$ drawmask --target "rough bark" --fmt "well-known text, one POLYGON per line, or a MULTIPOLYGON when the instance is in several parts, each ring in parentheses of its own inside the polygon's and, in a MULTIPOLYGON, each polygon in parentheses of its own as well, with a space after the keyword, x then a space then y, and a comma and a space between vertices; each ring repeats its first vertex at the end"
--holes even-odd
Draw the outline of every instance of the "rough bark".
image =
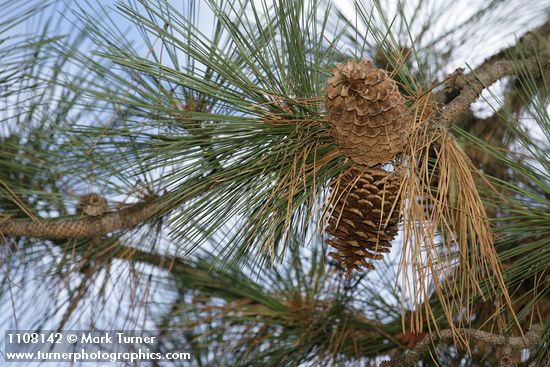
POLYGON ((501 51, 484 62, 468 74, 464 74, 462 69, 458 69, 446 78, 447 82, 447 90, 454 98, 448 101, 441 112, 432 117, 432 121, 448 125, 454 124, 464 112, 468 111, 470 107, 479 97, 483 90, 504 77, 515 75, 520 71, 516 65, 508 59, 510 55, 519 54, 526 58, 525 63, 530 72, 536 77, 550 68, 550 44, 548 38, 550 34, 550 20, 541 26, 523 36, 517 44, 501 51))
POLYGON ((134 204, 128 207, 96 217, 85 217, 77 219, 40 219, 36 220, 24 219, 15 219, 7 218, 3 220, 0 219, 0 234, 6 236, 16 236, 33 237, 55 239, 62 239, 96 237, 101 236, 119 230, 131 228, 147 221, 162 212, 161 197, 149 202, 134 204))
MULTIPOLYGON (((534 349, 539 343, 543 342, 544 328, 542 324, 532 325, 531 330, 522 337, 508 337, 503 335, 495 334, 475 329, 459 329, 460 334, 469 340, 487 343, 492 346, 501 346, 508 352, 503 355, 500 362, 501 367, 511 365, 511 359, 508 354, 513 350, 525 349, 534 349)), ((380 364, 380 367, 415 367, 422 356, 436 341, 447 342, 452 341, 456 336, 456 331, 446 329, 438 332, 434 332, 429 334, 412 349, 390 361, 385 361, 380 364)))

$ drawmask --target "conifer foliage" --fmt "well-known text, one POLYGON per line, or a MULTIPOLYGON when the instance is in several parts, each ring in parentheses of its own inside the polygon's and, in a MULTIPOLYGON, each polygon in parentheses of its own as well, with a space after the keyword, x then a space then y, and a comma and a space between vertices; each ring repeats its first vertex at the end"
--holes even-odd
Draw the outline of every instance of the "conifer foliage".
MULTIPOLYGON (((0 318, 5 329, 156 329, 159 352, 192 351, 195 366, 379 365, 397 367, 421 365, 491 366, 495 365, 544 366, 548 364, 550 292, 547 281, 550 256, 549 151, 550 9, 547 1, 498 0, 480 4, 469 14, 472 1, 356 0, 341 8, 339 2, 315 0, 191 0, 178 3, 170 0, 58 1, 0 1, 0 318), (184 338, 174 339, 169 330, 186 330, 184 338)), ((160 366, 180 364, 163 360, 160 366)))

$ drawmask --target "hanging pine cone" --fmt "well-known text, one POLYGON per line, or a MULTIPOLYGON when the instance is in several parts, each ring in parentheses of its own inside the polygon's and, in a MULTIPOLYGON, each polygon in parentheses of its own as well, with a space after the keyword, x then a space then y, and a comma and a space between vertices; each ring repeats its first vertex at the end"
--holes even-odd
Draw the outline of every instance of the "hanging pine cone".
POLYGON ((336 181, 332 185, 332 202, 334 206, 330 214, 327 232, 334 237, 327 242, 338 251, 329 254, 345 267, 349 278, 354 270, 359 270, 363 268, 374 269, 374 265, 369 261, 383 259, 383 254, 390 251, 391 243, 398 231, 400 202, 399 196, 400 178, 398 174, 364 166, 356 165, 345 172, 341 179, 336 181))
POLYGON ((330 127, 330 134, 334 137, 339 148, 355 162, 372 167, 379 164, 387 162, 395 158, 397 154, 403 151, 410 133, 409 114, 395 81, 388 77, 386 71, 375 68, 372 62, 363 60, 357 63, 350 59, 347 63, 338 65, 333 70, 333 75, 328 82, 325 101, 330 127))

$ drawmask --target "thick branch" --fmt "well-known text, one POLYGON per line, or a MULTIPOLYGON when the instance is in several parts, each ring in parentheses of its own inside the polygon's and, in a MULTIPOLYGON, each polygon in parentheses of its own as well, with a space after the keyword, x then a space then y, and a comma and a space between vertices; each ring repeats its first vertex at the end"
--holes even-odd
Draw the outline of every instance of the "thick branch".
POLYGON ((456 122, 458 118, 463 113, 469 110, 471 104, 477 100, 483 90, 502 78, 506 76, 514 75, 518 72, 517 67, 514 63, 508 60, 508 54, 521 52, 527 56, 526 62, 526 66, 533 75, 537 77, 546 70, 550 69, 550 58, 547 39, 550 33, 550 20, 542 26, 527 34, 521 38, 517 45, 506 49, 500 52, 487 60, 471 72, 465 75, 463 74, 461 69, 457 70, 452 76, 448 78, 451 81, 448 86, 452 90, 460 90, 460 92, 453 100, 449 102, 439 114, 435 116, 435 120, 446 125, 450 125, 456 122))
MULTIPOLYGON (((459 116, 470 109, 471 104, 477 100, 484 89, 502 78, 506 76, 514 75, 517 71, 514 65, 510 62, 506 60, 493 60, 477 68, 467 75, 457 75, 455 85, 461 85, 462 90, 459 95, 443 108, 444 109, 436 119, 446 125, 450 125, 456 122, 459 116)), ((540 75, 540 70, 550 68, 550 58, 542 60, 533 56, 526 60, 527 67, 535 77, 540 75)))
POLYGON ((89 237, 98 237, 117 230, 126 229, 131 228, 139 224, 147 221, 160 214, 162 210, 161 197, 149 202, 133 204, 129 207, 121 209, 117 211, 107 213, 99 217, 85 217, 78 219, 52 219, 35 221, 27 219, 12 219, 0 220, 0 234, 6 236, 16 236, 36 237, 54 239, 84 238, 89 237))
POLYGON ((87 238, 96 238, 118 230, 130 229, 162 215, 174 208, 177 203, 190 200, 204 194, 216 186, 219 182, 204 183, 205 178, 197 177, 186 182, 187 191, 185 195, 178 195, 174 193, 168 193, 145 202, 136 203, 124 208, 96 217, 86 217, 75 219, 42 219, 36 220, 26 219, 0 218, 0 236, 6 236, 17 237, 21 236, 54 239, 87 238))
MULTIPOLYGON (((529 332, 525 334, 525 337, 508 337, 475 329, 458 329, 461 334, 469 341, 481 341, 493 346, 501 346, 513 350, 523 349, 525 348, 532 349, 540 343, 544 333, 544 325, 538 324, 533 326, 529 332)), ((439 332, 434 332, 427 335, 422 341, 418 343, 414 349, 410 350, 394 359, 390 361, 385 361, 380 364, 380 367, 414 367, 426 351, 438 340, 444 342, 453 341, 454 335, 452 330, 446 329, 439 332)))

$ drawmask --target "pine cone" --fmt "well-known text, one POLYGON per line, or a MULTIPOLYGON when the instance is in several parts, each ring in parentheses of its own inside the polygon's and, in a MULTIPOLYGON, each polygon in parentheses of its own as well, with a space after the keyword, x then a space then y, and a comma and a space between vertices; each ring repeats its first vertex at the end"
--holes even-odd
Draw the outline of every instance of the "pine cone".
POLYGON ((391 243, 398 231, 400 202, 399 194, 400 178, 398 174, 364 166, 356 165, 347 170, 339 181, 334 182, 332 186, 332 194, 334 206, 329 218, 327 232, 334 237, 327 242, 338 251, 329 254, 346 268, 349 278, 354 270, 359 270, 363 267, 371 270, 375 268, 369 260, 378 260, 384 258, 382 254, 390 251, 391 243))
POLYGON ((346 64, 337 65, 333 70, 333 75, 328 82, 325 101, 330 127, 330 134, 334 137, 339 148, 355 162, 371 167, 394 159, 398 153, 403 151, 410 133, 409 114, 395 81, 388 77, 386 71, 374 67, 372 62, 363 60, 357 63, 350 59, 346 64))

